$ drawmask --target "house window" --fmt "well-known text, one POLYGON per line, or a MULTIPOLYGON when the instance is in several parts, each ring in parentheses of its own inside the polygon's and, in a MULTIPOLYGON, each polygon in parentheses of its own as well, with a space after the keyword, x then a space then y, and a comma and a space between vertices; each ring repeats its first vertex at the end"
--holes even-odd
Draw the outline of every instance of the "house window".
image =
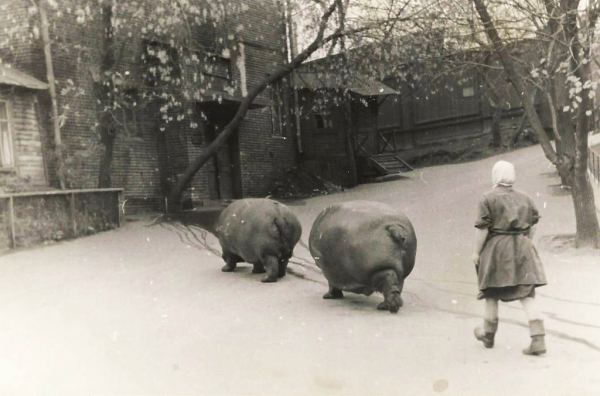
POLYGON ((274 136, 283 136, 284 125, 283 118, 283 94, 281 84, 279 81, 272 86, 270 91, 271 95, 271 108, 272 134, 274 136))
POLYGON ((333 129, 333 121, 331 118, 331 111, 325 110, 321 111, 314 114, 315 126, 317 130, 322 131, 333 129))
POLYGON ((474 87, 472 86, 468 87, 464 87, 462 91, 462 97, 465 98, 469 97, 473 97, 475 93, 474 92, 474 87))
POLYGON ((0 101, 0 168, 8 168, 14 166, 14 161, 12 140, 10 128, 10 124, 8 108, 8 102, 0 101))

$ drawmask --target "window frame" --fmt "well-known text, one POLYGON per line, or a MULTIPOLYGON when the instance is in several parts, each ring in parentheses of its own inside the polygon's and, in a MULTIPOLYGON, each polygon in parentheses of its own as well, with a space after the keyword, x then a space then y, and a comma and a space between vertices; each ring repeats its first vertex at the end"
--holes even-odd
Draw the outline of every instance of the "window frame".
MULTIPOLYGON (((16 160, 15 145, 13 133, 11 111, 10 102, 9 100, 0 98, 0 102, 5 103, 6 113, 6 120, 0 118, 0 121, 6 122, 8 130, 8 138, 9 150, 11 157, 11 165, 4 165, 0 161, 0 171, 10 171, 16 169, 16 160)), ((0 143, 2 138, 0 134, 0 143)))
POLYGON ((318 109, 314 111, 313 117, 313 122, 314 130, 318 133, 330 133, 335 132, 333 120, 333 111, 329 109, 318 109), (323 127, 319 127, 319 117, 323 123, 323 127))
POLYGON ((475 97, 475 88, 474 84, 468 86, 462 87, 461 96, 462 99, 469 99, 475 97))

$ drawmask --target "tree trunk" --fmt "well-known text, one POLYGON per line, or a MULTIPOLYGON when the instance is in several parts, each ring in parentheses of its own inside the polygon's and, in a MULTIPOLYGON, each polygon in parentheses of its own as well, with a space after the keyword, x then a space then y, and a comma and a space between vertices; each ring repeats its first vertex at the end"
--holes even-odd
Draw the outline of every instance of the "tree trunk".
POLYGON ((561 165, 558 168, 562 184, 566 186, 572 187, 573 181, 573 177, 574 159, 576 155, 576 147, 575 143, 576 125, 572 118, 571 113, 562 111, 564 105, 570 104, 569 96, 564 81, 566 76, 561 73, 552 79, 550 85, 550 93, 554 98, 554 103, 556 103, 557 123, 557 133, 560 138, 560 142, 555 138, 555 143, 558 159, 561 165))
MULTIPOLYGON (((589 109, 591 114, 592 105, 592 101, 587 92, 585 90, 581 92, 581 101, 577 115, 576 130, 574 134, 576 149, 575 153, 573 182, 571 186, 572 195, 575 209, 576 223, 577 230, 575 243, 577 247, 583 247, 600 248, 600 226, 598 220, 594 199, 594 193, 588 175, 588 134, 590 130, 591 120, 591 115, 586 114, 589 109)), ((583 81, 591 80, 592 73, 590 63, 580 64, 576 72, 583 81)))
POLYGON ((110 112, 112 108, 111 104, 113 95, 113 83, 109 75, 115 66, 115 56, 113 42, 113 32, 112 19, 113 15, 112 2, 102 4, 103 28, 103 40, 102 44, 103 56, 100 68, 100 73, 99 80, 96 84, 95 90, 99 104, 99 119, 98 126, 100 133, 100 142, 105 147, 100 162, 98 184, 98 188, 108 188, 112 187, 111 173, 116 131, 110 112))
POLYGON ((492 118, 491 133, 492 139, 489 147, 498 148, 502 147, 502 138, 500 126, 501 122, 501 118, 503 109, 499 106, 492 106, 493 111, 492 118))
POLYGON ((49 88, 49 93, 51 101, 51 107, 55 148, 55 155, 57 163, 57 175, 59 180, 60 188, 65 189, 66 187, 64 157, 64 150, 61 135, 58 113, 58 108, 56 90, 56 82, 54 77, 53 64, 51 50, 51 46, 45 0, 39 0, 38 7, 40 16, 42 37, 44 46, 45 61, 49 88))
POLYGON ((511 138, 510 141, 511 148, 515 146, 518 141, 520 135, 523 131, 525 127, 527 121, 527 117, 525 113, 522 116, 518 126, 517 127, 515 132, 511 138))
POLYGON ((100 160, 99 177, 98 188, 108 188, 112 187, 111 173, 115 139, 116 135, 109 124, 105 122, 100 122, 101 134, 101 142, 104 147, 104 152, 100 160))
MULTIPOLYGON (((587 159, 589 123, 586 111, 591 108, 591 102, 586 90, 581 93, 581 101, 578 111, 577 123, 574 135, 575 141, 575 157, 572 163, 566 155, 558 156, 552 147, 529 95, 524 81, 506 49, 482 0, 472 0, 493 46, 494 51, 499 55, 509 78, 516 90, 521 93, 521 97, 525 112, 539 138, 541 146, 546 156, 557 168, 561 177, 571 182, 572 188, 572 197, 574 206, 576 223, 576 247, 600 248, 600 228, 597 217, 591 184, 587 176, 587 159)), ((591 72, 589 63, 574 68, 574 74, 582 81, 590 80, 591 72)), ((570 51, 574 54, 579 54, 579 48, 570 51)))
POLYGON ((576 161, 573 174, 571 192, 575 210, 576 228, 576 234, 575 243, 577 248, 584 247, 600 249, 600 236, 598 219, 594 202, 594 193, 587 174, 587 164, 583 165, 576 161))

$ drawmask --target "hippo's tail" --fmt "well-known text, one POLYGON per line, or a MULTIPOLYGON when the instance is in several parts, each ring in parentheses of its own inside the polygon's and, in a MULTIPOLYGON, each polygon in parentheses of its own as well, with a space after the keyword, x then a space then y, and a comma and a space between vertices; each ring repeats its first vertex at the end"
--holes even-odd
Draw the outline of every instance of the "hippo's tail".
POLYGON ((274 224, 278 232, 281 242, 286 243, 291 237, 292 236, 288 235, 290 232, 290 226, 286 220, 286 219, 281 216, 278 216, 274 218, 274 224))
POLYGON ((407 236, 407 231, 405 228, 398 224, 391 224, 386 227, 386 229, 391 238, 397 243, 401 246, 404 246, 406 242, 407 236))

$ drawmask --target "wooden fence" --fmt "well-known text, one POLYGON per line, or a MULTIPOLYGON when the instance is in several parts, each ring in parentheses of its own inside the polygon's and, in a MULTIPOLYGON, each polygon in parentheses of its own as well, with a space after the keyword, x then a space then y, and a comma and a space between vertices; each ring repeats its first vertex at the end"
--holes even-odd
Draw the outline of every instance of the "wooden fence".
POLYGON ((123 199, 123 189, 111 188, 103 189, 62 190, 53 191, 0 194, 0 250, 32 245, 44 242, 48 240, 61 240, 90 234, 121 226, 124 220, 123 212, 119 206, 123 199))

